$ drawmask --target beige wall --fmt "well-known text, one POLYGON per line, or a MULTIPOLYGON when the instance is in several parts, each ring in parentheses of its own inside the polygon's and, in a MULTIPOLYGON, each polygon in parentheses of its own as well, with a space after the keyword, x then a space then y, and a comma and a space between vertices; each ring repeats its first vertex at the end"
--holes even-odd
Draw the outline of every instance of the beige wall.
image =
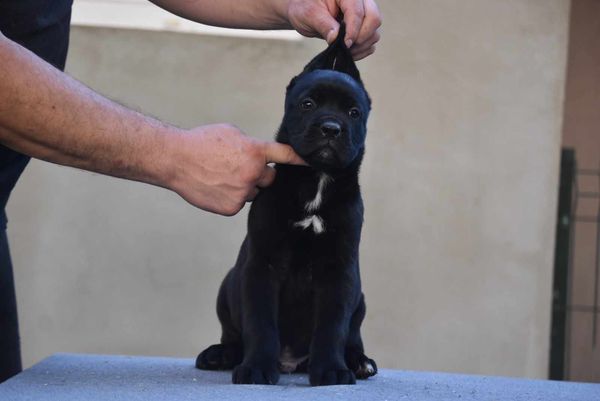
MULTIPOLYGON (((377 54, 360 65, 374 101, 365 163, 361 176, 367 209, 361 256, 368 315, 363 329, 367 350, 384 367, 543 377, 547 370, 553 243, 569 2, 565 0, 388 0, 380 1, 385 18, 384 38, 377 54)), ((19 184, 9 206, 9 229, 16 268, 25 364, 59 351, 194 356, 199 350, 218 339, 219 331, 213 305, 218 285, 234 258, 244 233, 245 213, 233 218, 218 217, 196 210, 165 190, 34 161, 19 184)), ((271 138, 281 118, 284 88, 288 81, 324 44, 313 40, 298 42, 267 41, 120 30, 77 28, 73 30, 68 72, 114 99, 183 126, 220 121, 234 122, 252 135, 271 138)))

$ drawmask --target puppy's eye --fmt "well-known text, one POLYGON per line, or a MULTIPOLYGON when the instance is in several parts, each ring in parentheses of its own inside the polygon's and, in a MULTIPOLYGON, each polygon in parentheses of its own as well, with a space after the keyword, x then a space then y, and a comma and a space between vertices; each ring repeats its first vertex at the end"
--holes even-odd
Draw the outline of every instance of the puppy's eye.
POLYGON ((315 106, 315 104, 313 100, 311 99, 304 99, 301 103, 300 105, 303 110, 310 110, 314 108, 315 106))
POLYGON ((359 109, 355 107, 354 107, 350 109, 348 114, 349 114, 350 117, 356 119, 360 117, 361 115, 361 113, 359 109))

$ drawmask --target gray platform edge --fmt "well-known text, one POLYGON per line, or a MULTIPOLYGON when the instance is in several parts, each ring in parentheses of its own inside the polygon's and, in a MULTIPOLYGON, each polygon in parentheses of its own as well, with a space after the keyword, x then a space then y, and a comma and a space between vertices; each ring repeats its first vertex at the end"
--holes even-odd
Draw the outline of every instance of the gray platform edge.
POLYGON ((307 376, 300 374, 282 375, 279 385, 273 386, 231 385, 231 372, 208 372, 195 369, 192 359, 97 355, 55 354, 0 385, 0 401, 93 400, 142 400, 146 401, 211 400, 286 400, 375 400, 388 401, 397 400, 428 401, 432 400, 489 401, 553 400, 562 401, 600 401, 600 384, 563 382, 442 373, 388 370, 382 369, 377 376, 352 386, 309 387, 307 376))

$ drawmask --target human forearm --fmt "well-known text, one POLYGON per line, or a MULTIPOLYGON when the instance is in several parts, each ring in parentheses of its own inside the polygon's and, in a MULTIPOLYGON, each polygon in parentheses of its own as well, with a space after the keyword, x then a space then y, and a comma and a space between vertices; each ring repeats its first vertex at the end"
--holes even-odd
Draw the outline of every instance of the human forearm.
POLYGON ((336 20, 342 13, 346 24, 346 34, 345 41, 355 59, 359 60, 373 53, 380 36, 381 15, 374 0, 218 0, 149 0, 159 6, 186 19, 210 25, 232 28, 263 29, 294 29, 304 36, 313 37, 321 37, 331 43, 337 36, 339 24, 336 20))
POLYGON ((178 130, 163 123, 125 108, 99 95, 75 80, 55 69, 28 51, 0 35, 0 142, 13 149, 31 156, 64 165, 72 166, 120 177, 142 181, 163 186, 168 174, 167 164, 163 159, 166 138, 171 132, 175 135, 178 130))
POLYGON ((150 0, 161 8, 187 19, 209 25, 231 28, 254 29, 292 29, 287 17, 287 0, 258 0, 250 1, 228 0, 150 0))
POLYGON ((121 106, 103 97, 49 65, 25 49, 10 41, 0 34, 0 143, 25 154, 52 162, 161 186, 175 191, 190 203, 204 210, 229 215, 237 213, 247 201, 253 199, 259 188, 271 185, 276 171, 267 163, 305 164, 289 146, 273 142, 263 142, 248 137, 234 126, 227 124, 204 126, 189 130, 181 130, 121 106))

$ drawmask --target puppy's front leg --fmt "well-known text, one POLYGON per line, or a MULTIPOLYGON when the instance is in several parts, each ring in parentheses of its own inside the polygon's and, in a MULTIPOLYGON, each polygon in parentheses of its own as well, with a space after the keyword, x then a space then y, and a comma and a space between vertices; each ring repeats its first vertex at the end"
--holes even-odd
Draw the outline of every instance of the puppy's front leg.
POLYGON ((314 303, 315 307, 315 325, 310 350, 309 374, 310 384, 314 386, 324 385, 355 384, 355 377, 352 371, 347 368, 344 355, 349 329, 349 321, 351 317, 351 301, 354 296, 354 279, 349 272, 334 272, 335 268, 326 268, 316 287, 314 303))
POLYGON ((232 381, 236 384, 277 384, 279 377, 278 361, 280 348, 278 327, 277 323, 279 283, 273 274, 269 271, 266 263, 253 263, 246 268, 242 274, 241 288, 242 292, 242 334, 244 353, 244 358, 242 364, 236 367, 233 372, 232 381))

